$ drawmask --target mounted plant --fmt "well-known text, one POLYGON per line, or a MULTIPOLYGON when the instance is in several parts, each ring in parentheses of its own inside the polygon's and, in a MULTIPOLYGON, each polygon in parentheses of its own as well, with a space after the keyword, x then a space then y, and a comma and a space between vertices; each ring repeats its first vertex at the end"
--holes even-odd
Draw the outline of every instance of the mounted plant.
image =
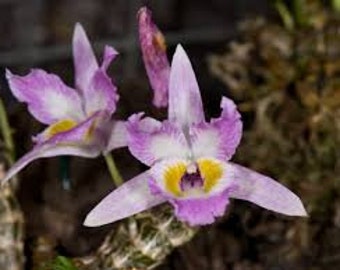
MULTIPOLYGON (((25 258, 23 253, 24 245, 24 221, 22 211, 16 197, 16 191, 17 181, 12 181, 0 189, 0 265, 0 269, 13 270, 23 270, 25 258)), ((8 122, 7 112, 1 99, 0 100, 0 179, 2 179, 5 175, 9 166, 13 165, 15 159, 14 150, 15 152, 11 129, 8 122)))
MULTIPOLYGON (((338 1, 331 2, 327 5, 320 1, 286 1, 273 1, 282 20, 282 24, 260 18, 241 22, 239 40, 230 43, 224 54, 210 56, 209 61, 210 71, 225 84, 232 95, 237 101, 247 123, 243 141, 236 156, 237 160, 259 170, 267 171, 281 179, 306 199, 308 211, 311 215, 311 219, 297 224, 290 230, 297 232, 303 229, 303 233, 297 233, 293 239, 287 240, 291 242, 290 252, 285 255, 289 261, 294 256, 302 259, 306 256, 310 256, 314 266, 319 265, 323 269, 332 264, 332 260, 325 259, 325 265, 320 257, 328 258, 339 249, 335 243, 334 250, 328 251, 313 245, 318 234, 335 236, 337 206, 339 201, 340 148, 340 77, 340 19, 338 1), (293 241, 305 244, 294 245, 293 241), (332 224, 326 229, 325 224, 332 224)), ((333 239, 326 237, 327 244, 333 239)))

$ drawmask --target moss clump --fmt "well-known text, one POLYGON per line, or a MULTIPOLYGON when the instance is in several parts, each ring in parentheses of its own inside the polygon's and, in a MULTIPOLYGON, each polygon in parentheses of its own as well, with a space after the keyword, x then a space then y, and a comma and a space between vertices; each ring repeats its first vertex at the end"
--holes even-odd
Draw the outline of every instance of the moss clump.
MULTIPOLYGON (((319 240, 320 235, 326 235, 340 227, 338 208, 340 197, 340 24, 340 15, 323 5, 318 1, 304 1, 306 5, 302 6, 304 20, 297 21, 293 11, 289 15, 293 21, 293 26, 269 22, 262 18, 243 22, 240 26, 240 39, 230 43, 225 53, 221 55, 214 55, 209 58, 211 72, 227 86, 232 97, 237 100, 245 122, 245 132, 243 140, 236 156, 237 160, 259 171, 266 172, 292 188, 304 201, 310 214, 308 221, 298 222, 286 231, 292 237, 285 245, 290 246, 287 253, 275 256, 283 260, 294 257, 309 256, 313 259, 309 262, 316 262, 313 269, 326 269, 316 267, 328 267, 327 261, 335 251, 340 252, 339 240, 319 240), (332 246, 332 250, 325 248, 332 246)), ((339 266, 335 261, 329 260, 329 267, 339 266)))

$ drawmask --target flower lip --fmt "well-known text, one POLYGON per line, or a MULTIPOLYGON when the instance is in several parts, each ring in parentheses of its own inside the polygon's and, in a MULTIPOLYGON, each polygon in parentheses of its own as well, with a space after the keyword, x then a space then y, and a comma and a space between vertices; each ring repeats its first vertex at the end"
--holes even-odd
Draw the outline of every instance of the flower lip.
POLYGON ((211 196, 213 194, 217 194, 223 191, 232 185, 232 171, 228 170, 228 166, 221 161, 211 158, 203 158, 197 160, 194 164, 188 160, 182 159, 175 159, 158 162, 151 168, 151 175, 154 183, 166 197, 178 199, 188 199, 203 198, 211 196))

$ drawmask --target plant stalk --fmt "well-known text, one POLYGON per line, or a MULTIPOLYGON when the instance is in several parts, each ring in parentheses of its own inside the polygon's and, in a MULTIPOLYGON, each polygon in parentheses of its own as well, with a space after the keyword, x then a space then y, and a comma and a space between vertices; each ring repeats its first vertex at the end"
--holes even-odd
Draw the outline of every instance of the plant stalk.
POLYGON ((281 0, 275 0, 274 3, 274 5, 281 18, 285 28, 291 31, 293 30, 295 26, 295 22, 293 17, 290 11, 285 3, 281 0))
POLYGON ((106 154, 108 155, 104 155, 105 160, 110 174, 113 181, 117 187, 121 185, 124 182, 122 177, 116 165, 112 155, 110 154, 106 154))
POLYGON ((335 11, 339 13, 340 13, 340 0, 332 0, 332 6, 334 10, 335 11))
POLYGON ((8 160, 11 166, 14 163, 15 159, 15 153, 14 155, 15 149, 14 144, 11 132, 11 127, 10 127, 7 115, 6 109, 5 109, 3 101, 0 98, 0 127, 4 142, 7 149, 6 153, 7 151, 8 160))

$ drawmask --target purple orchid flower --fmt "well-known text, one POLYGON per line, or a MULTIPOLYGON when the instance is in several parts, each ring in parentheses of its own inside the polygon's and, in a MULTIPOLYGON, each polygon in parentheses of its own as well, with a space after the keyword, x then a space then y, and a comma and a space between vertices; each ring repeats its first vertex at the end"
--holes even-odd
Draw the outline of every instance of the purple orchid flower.
POLYGON ((73 37, 73 54, 75 69, 75 80, 76 90, 66 86, 59 77, 39 69, 34 69, 26 76, 13 75, 8 69, 6 75, 13 95, 21 102, 27 103, 29 112, 39 121, 44 124, 49 125, 44 131, 33 138, 35 144, 34 148, 14 164, 2 181, 4 183, 30 163, 39 158, 67 155, 73 155, 85 157, 95 157, 102 153, 106 153, 116 148, 126 146, 125 126, 124 122, 111 120, 111 116, 116 109, 116 104, 119 98, 116 87, 106 73, 108 67, 112 60, 116 57, 117 53, 112 47, 106 46, 101 66, 99 66, 85 32, 80 24, 76 24, 73 37))
POLYGON ((138 14, 139 32, 139 36, 141 48, 143 59, 149 80, 152 88, 154 92, 153 104, 158 108, 162 107, 166 107, 168 104, 168 92, 170 69, 170 65, 166 53, 166 46, 164 36, 152 20, 151 11, 144 7, 139 10, 138 14))
POLYGON ((168 119, 162 122, 138 114, 131 116, 127 124, 128 146, 132 154, 143 163, 151 167, 151 169, 139 175, 115 190, 102 200, 88 215, 84 223, 87 226, 98 226, 122 219, 162 203, 167 202, 171 203, 174 207, 177 218, 192 225, 201 225, 213 223, 215 218, 223 215, 231 198, 246 200, 273 211, 292 216, 307 216, 306 212, 302 203, 296 195, 273 179, 236 164, 229 162, 235 151, 241 139, 242 131, 242 124, 241 117, 233 101, 223 96, 221 104, 222 112, 220 117, 209 122, 205 120, 199 88, 190 61, 182 47, 178 45, 172 61, 169 85, 169 98, 168 119))

